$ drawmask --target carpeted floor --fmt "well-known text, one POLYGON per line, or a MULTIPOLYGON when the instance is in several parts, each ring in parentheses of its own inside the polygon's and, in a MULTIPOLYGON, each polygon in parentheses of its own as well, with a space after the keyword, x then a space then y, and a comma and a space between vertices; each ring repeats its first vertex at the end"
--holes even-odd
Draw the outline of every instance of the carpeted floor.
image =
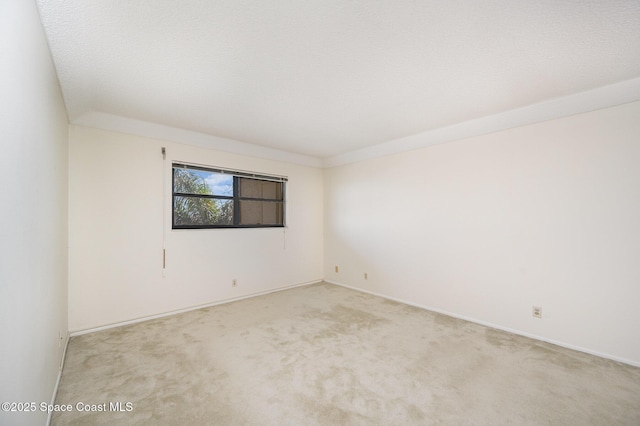
POLYGON ((224 425, 405 425, 417 424, 468 425, 616 425, 640 425, 640 369, 463 321, 326 283, 320 283, 155 320, 71 338, 56 404, 71 404, 72 412, 54 412, 53 425, 75 424, 224 425), (78 411, 87 408, 107 411, 78 411))

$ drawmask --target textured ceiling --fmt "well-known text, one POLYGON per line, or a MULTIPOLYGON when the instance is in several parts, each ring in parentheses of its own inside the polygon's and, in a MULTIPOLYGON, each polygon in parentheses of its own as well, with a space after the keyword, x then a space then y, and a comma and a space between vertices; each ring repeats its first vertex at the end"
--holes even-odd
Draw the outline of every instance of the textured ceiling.
POLYGON ((640 77, 640 1, 602 0, 447 0, 391 0, 383 1, 361 0, 187 0, 37 0, 58 73, 71 123, 87 123, 92 115, 117 122, 151 123, 314 157, 333 157, 393 140, 640 77))

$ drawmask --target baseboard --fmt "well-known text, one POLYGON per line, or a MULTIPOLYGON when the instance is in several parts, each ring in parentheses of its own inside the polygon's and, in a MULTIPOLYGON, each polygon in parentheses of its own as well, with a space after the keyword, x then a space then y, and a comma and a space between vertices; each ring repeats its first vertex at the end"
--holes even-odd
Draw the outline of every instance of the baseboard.
POLYGON ((71 331, 70 336, 72 337, 124 326, 175 315, 209 307, 233 302, 241 300, 255 297, 299 287, 310 285, 323 281, 323 279, 318 279, 312 281, 295 284, 276 288, 260 292, 253 293, 241 296, 203 304, 157 314, 133 319, 115 323, 107 324, 101 326, 71 331))
POLYGON ((436 308, 396 298, 383 294, 356 287, 330 280, 324 279, 325 282, 354 290, 401 303, 444 315, 500 330, 551 344, 565 348, 585 353, 599 357, 630 365, 636 367, 640 367, 640 362, 634 361, 608 354, 595 351, 563 342, 528 333, 515 329, 510 328, 469 317, 446 311, 436 308))
MULTIPOLYGON (((71 333, 67 332, 65 343, 62 354, 60 362, 59 369, 55 385, 53 391, 51 400, 49 405, 54 405, 62 375, 65 360, 68 346, 70 338, 70 334, 71 333)), ((46 426, 50 425, 52 414, 54 412, 49 412, 47 416, 46 426)))

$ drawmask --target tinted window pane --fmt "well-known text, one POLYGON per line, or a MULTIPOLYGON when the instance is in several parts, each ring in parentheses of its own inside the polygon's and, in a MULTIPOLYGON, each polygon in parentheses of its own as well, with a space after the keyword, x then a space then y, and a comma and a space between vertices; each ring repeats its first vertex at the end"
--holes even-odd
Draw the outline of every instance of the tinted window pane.
POLYGON ((241 178, 239 186, 240 190, 240 197, 245 198, 259 198, 275 200, 282 200, 282 183, 278 182, 241 178))
POLYGON ((179 226, 192 226, 197 225, 201 226, 212 225, 233 225, 233 201, 207 198, 174 196, 174 225, 179 226))
POLYGON ((233 196, 233 175, 210 172, 194 169, 174 168, 174 192, 192 194, 200 194, 224 196, 233 196))
POLYGON ((240 225, 283 225, 283 203, 281 202, 255 201, 251 200, 242 200, 240 203, 240 225))

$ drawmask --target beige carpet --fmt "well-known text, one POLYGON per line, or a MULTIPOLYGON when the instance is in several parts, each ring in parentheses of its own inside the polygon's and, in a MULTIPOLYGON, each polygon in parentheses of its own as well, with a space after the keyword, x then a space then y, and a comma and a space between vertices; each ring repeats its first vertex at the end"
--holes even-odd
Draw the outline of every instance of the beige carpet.
POLYGON ((556 425, 640 425, 640 369, 485 327, 325 283, 320 283, 115 329, 71 338, 56 404, 72 404, 72 413, 54 413, 51 424, 250 425, 408 425, 413 424, 472 425, 533 424, 556 425), (78 403, 107 408, 105 412, 78 412, 78 403), (123 411, 109 411, 111 403, 119 402, 123 411))

